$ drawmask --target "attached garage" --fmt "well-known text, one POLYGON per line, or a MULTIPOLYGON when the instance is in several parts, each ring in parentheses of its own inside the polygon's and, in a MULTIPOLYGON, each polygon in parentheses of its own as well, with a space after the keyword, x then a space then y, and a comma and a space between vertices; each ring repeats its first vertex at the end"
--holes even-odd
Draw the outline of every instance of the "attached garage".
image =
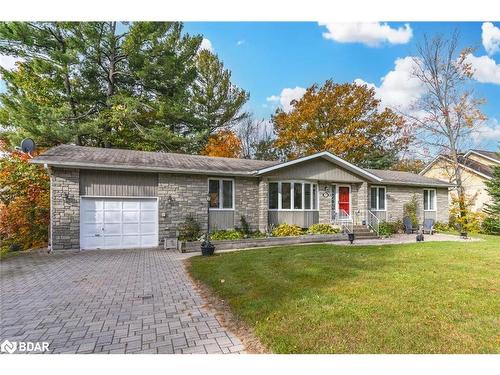
POLYGON ((157 198, 120 198, 82 197, 80 204, 80 247, 84 249, 145 248, 158 246, 158 205, 157 198))

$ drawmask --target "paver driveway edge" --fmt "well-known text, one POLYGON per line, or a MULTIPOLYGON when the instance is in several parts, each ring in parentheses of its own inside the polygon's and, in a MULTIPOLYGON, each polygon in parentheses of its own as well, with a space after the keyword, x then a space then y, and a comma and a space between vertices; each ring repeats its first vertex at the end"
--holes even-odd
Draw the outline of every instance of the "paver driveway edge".
POLYGON ((48 254, 40 252, 4 259, 0 263, 0 341, 48 341, 50 353, 244 353, 244 348, 239 338, 222 325, 216 317, 214 312, 205 307, 205 302, 195 288, 183 265, 184 254, 158 249, 134 249, 130 250, 99 250, 48 254))

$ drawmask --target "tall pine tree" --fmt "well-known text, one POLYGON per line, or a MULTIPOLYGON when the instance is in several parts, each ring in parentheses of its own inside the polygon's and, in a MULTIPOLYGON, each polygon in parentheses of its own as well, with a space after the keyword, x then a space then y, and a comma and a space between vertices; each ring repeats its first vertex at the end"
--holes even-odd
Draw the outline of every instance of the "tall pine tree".
POLYGON ((67 143, 105 147, 119 147, 148 150, 183 151, 196 151, 203 147, 209 135, 222 124, 228 124, 238 118, 240 109, 247 99, 247 94, 234 88, 229 79, 230 74, 216 58, 208 64, 219 69, 205 69, 203 52, 198 51, 203 37, 184 34, 182 24, 175 22, 140 22, 128 24, 112 22, 70 23, 48 22, 40 23, 0 22, 0 53, 22 58, 17 69, 10 71, 0 68, 0 72, 8 90, 0 96, 0 126, 7 130, 11 143, 16 144, 20 138, 28 136, 45 146, 67 143), (200 105, 200 95, 205 95, 206 107, 200 105))

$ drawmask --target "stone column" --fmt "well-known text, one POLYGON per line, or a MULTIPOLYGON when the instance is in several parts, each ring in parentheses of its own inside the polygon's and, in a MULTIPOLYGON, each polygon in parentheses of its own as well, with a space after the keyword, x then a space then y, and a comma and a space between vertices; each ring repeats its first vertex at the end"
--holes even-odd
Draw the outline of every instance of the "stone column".
POLYGON ((359 219, 360 222, 367 219, 366 214, 367 216, 368 204, 368 184, 367 182, 363 182, 358 186, 357 197, 357 208, 360 212, 359 219))
POLYGON ((264 232, 268 232, 268 182, 267 178, 263 178, 259 181, 258 194, 258 227, 259 231, 264 232))
POLYGON ((332 200, 331 193, 332 195, 331 187, 331 183, 318 183, 319 205, 319 223, 326 224, 330 224, 332 221, 332 200))
POLYGON ((50 168, 51 196, 51 244, 53 250, 57 250, 80 249, 80 204, 79 181, 79 169, 74 169, 50 168))

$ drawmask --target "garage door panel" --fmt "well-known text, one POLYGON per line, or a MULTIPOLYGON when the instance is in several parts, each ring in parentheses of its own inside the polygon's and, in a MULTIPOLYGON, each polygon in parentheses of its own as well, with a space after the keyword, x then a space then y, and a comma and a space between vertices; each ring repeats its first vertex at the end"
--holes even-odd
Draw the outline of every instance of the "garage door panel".
POLYGON ((116 199, 111 199, 113 200, 108 200, 104 201, 104 210, 121 210, 122 208, 122 200, 116 199))
POLYGON ((123 223, 123 235, 136 235, 140 234, 140 227, 139 223, 123 223))
POLYGON ((104 239, 104 247, 109 248, 120 248, 122 247, 121 240, 122 235, 107 235, 103 237, 104 239))
POLYGON ((102 224, 91 224, 85 223, 81 225, 81 231, 83 236, 89 236, 96 237, 96 234, 101 234, 102 230, 102 224))
POLYGON ((141 210, 149 210, 156 211, 157 209, 157 202, 152 200, 148 200, 150 201, 142 201, 140 202, 141 206, 141 210))
POLYGON ((104 246, 104 237, 98 237, 90 236, 85 238, 85 242, 86 246, 85 248, 103 248, 104 246))
POLYGON ((121 215, 121 211, 104 211, 104 222, 107 223, 121 223, 122 220, 121 215))
POLYGON ((85 223, 103 223, 104 216, 102 211, 83 211, 82 216, 82 221, 85 223))
POLYGON ((124 211, 123 214, 123 222, 126 223, 138 223, 140 220, 140 213, 137 211, 124 211))
POLYGON ((122 239, 122 245, 125 247, 140 247, 141 245, 141 236, 137 235, 124 235, 122 239))
POLYGON ((91 199, 84 199, 83 201, 82 199, 82 204, 81 208, 84 210, 102 210, 103 208, 103 203, 105 203, 101 200, 95 199, 89 200, 91 199))
POLYGON ((154 211, 141 211, 141 222, 152 222, 152 223, 156 222, 157 213, 154 211))
POLYGON ((139 211, 141 206, 140 203, 140 201, 136 200, 130 200, 128 201, 123 201, 123 210, 125 211, 129 210, 134 211, 139 211))
POLYGON ((156 231, 156 224, 154 223, 142 223, 141 222, 140 227, 141 234, 154 234, 156 231))
POLYGON ((104 227, 104 233, 107 235, 121 235, 122 231, 122 224, 120 223, 116 223, 118 224, 105 224, 104 227))
POLYGON ((104 248, 122 248, 145 247, 158 247, 158 205, 156 199, 146 198, 81 198, 81 247, 87 249, 104 248))

